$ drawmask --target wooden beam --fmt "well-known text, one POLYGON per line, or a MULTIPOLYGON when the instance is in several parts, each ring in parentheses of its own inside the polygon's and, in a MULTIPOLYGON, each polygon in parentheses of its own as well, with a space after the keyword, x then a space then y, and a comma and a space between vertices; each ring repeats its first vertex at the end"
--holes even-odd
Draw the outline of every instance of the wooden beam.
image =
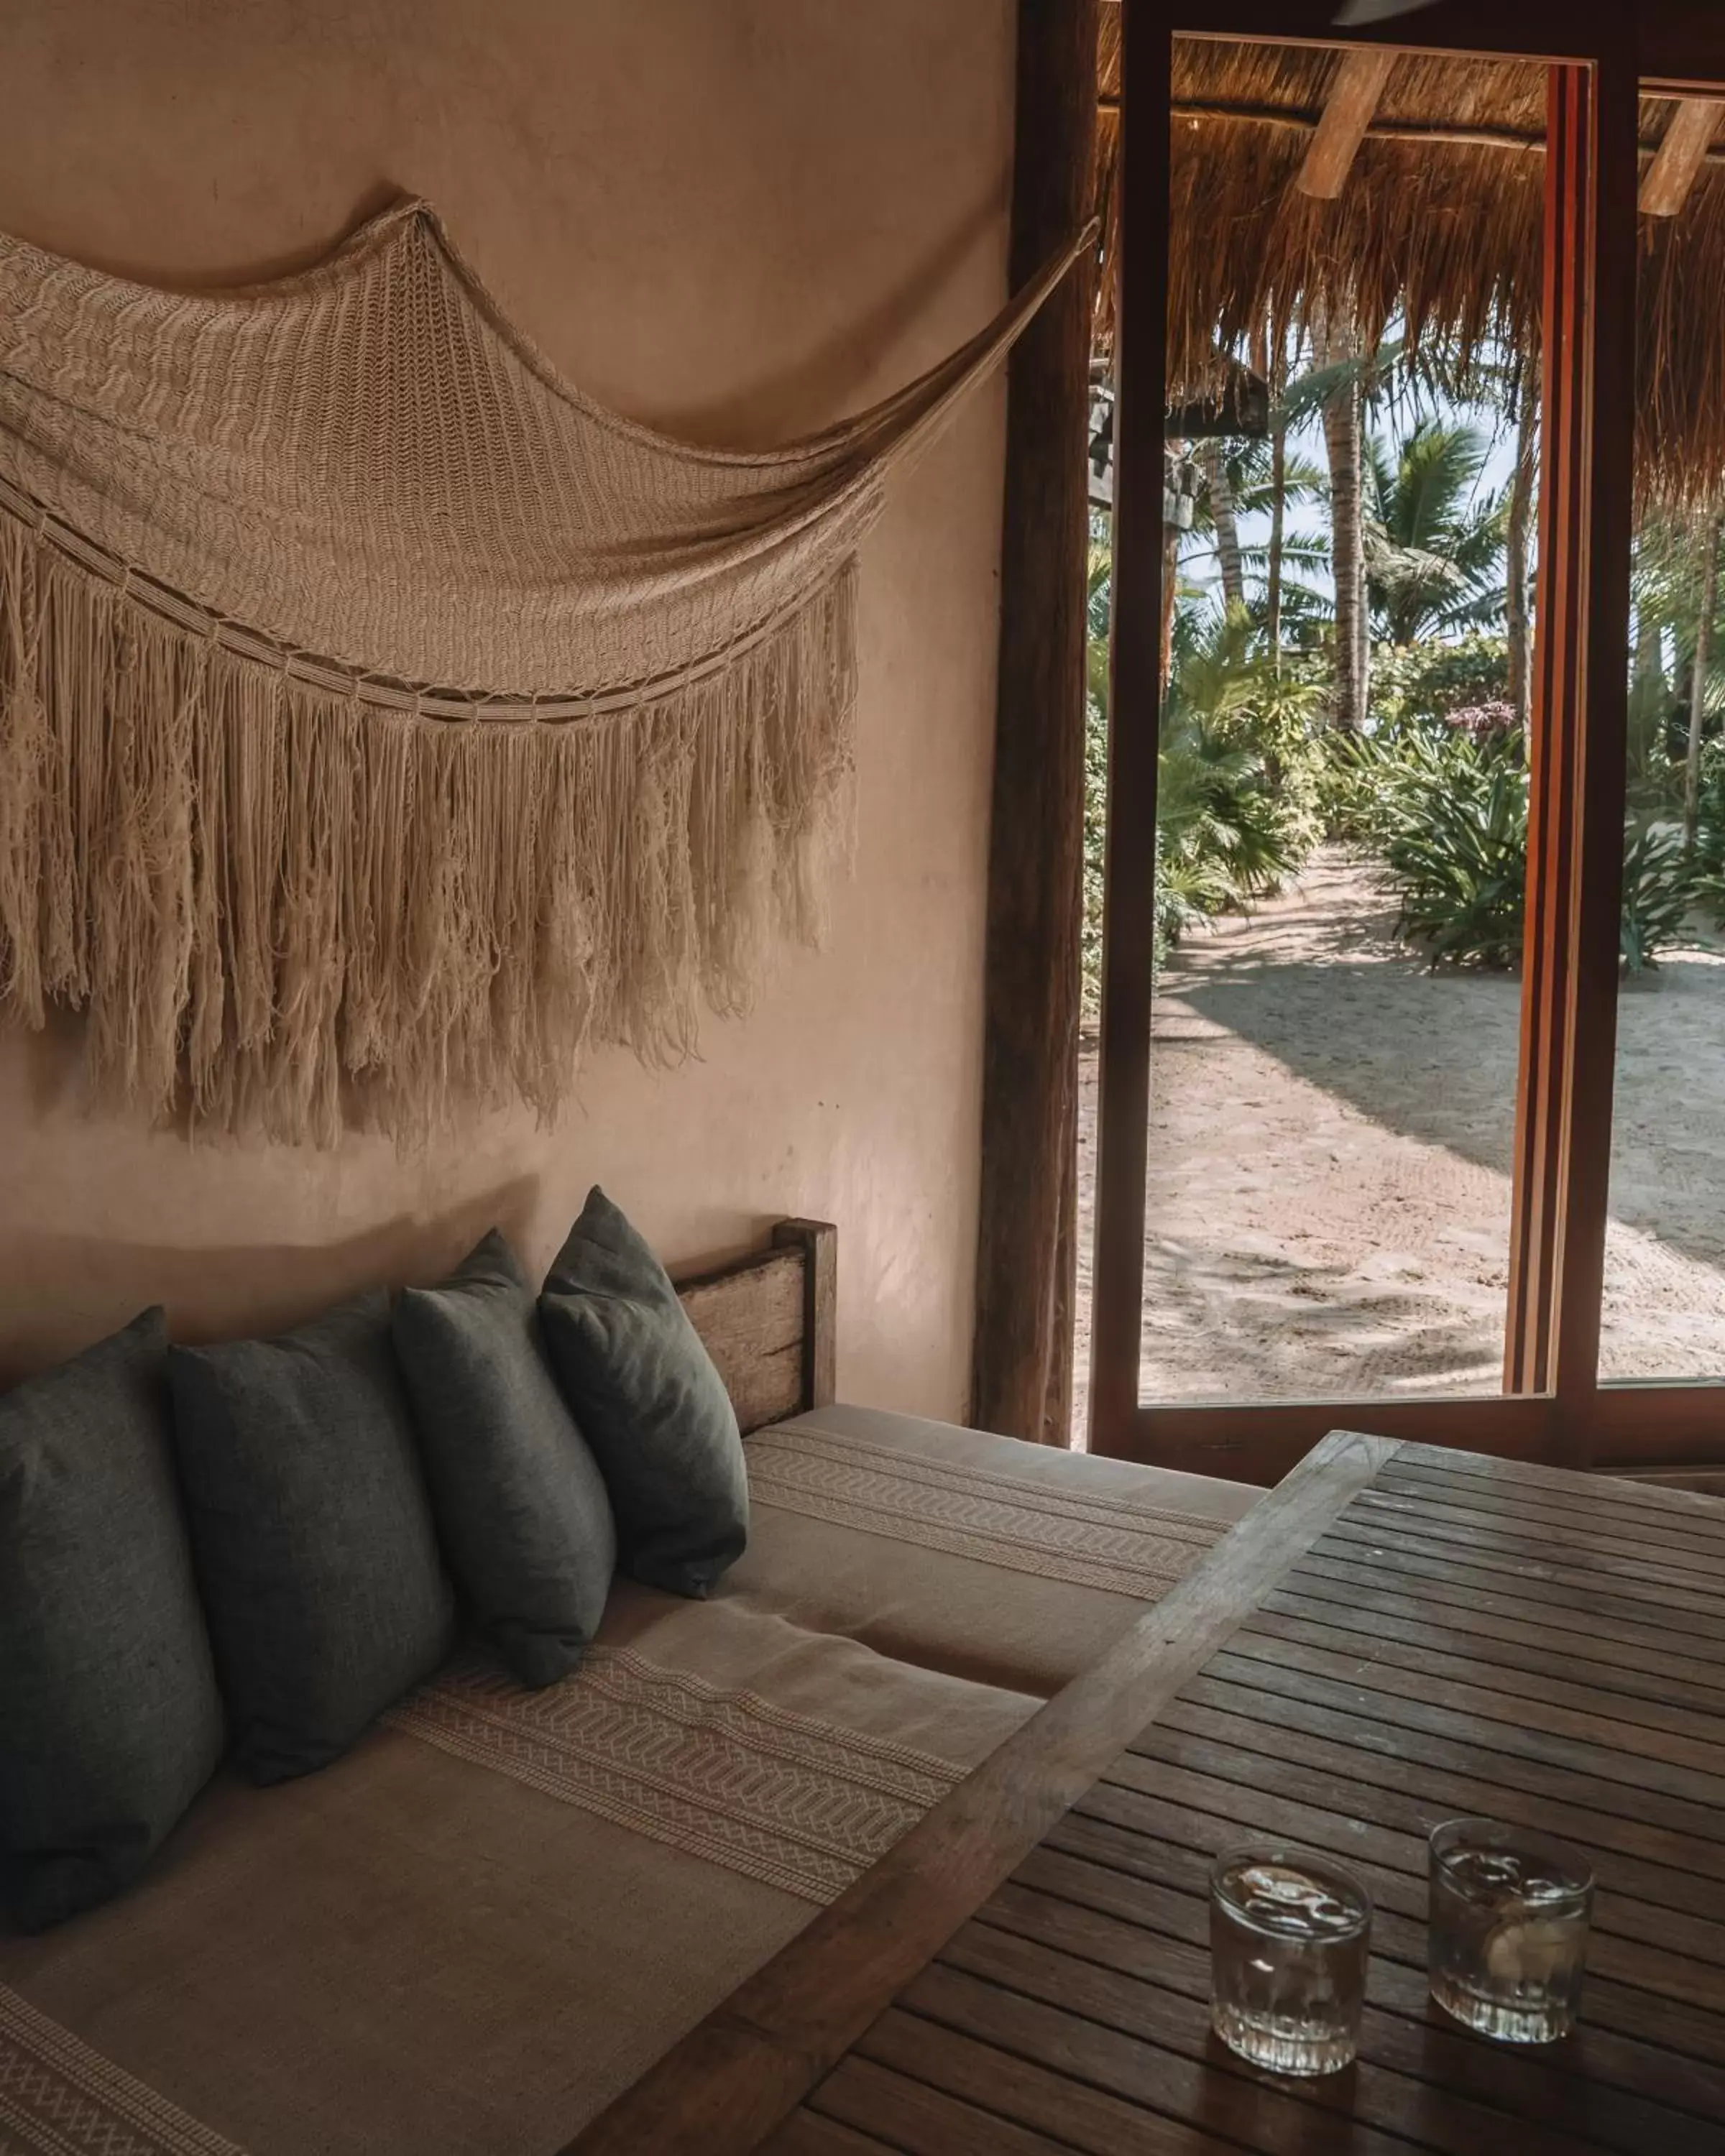
POLYGON ((1641 182, 1639 207, 1643 214, 1666 218, 1676 218, 1685 204, 1712 143, 1725 102, 1710 99, 1686 99, 1679 103, 1653 162, 1641 182))
MULTIPOLYGON (((1065 1367, 1070 1361, 1075 1242, 1076 1109, 1086 706, 1088 413, 1092 276, 1076 273, 1051 297, 1010 358, 1001 569, 998 689, 988 897, 979 1217, 970 1417, 977 1427, 1034 1440, 1067 1442, 1065 1367)), ((1012 285, 1019 286, 1089 216, 1095 151, 1097 0, 1019 0, 1011 251, 1012 285)))
MULTIPOLYGON (((1486 122, 1453 122, 1436 118, 1388 118, 1374 117, 1365 131, 1367 140, 1445 146, 1491 148, 1543 156, 1547 148, 1546 131, 1486 122)), ((1172 99, 1169 108, 1173 119, 1242 121, 1291 132, 1310 134, 1317 128, 1323 116, 1322 109, 1279 105, 1251 100, 1187 96, 1172 99)), ((1725 162, 1725 145, 1710 138, 1698 162, 1703 165, 1725 162)), ((1115 116, 1121 107, 1118 95, 1104 92, 1097 95, 1098 113, 1115 116)), ((1640 141, 1640 154, 1656 159, 1663 145, 1661 139, 1649 138, 1640 141)), ((1725 110, 1725 100, 1695 100, 1715 104, 1725 110)))
POLYGON ((1339 196, 1380 101, 1397 55, 1394 51, 1380 48, 1361 48, 1348 51, 1343 58, 1311 144, 1294 184, 1297 191, 1317 200, 1333 200, 1339 196))
POLYGON ((880 1860, 572 2143, 562 2156, 742 2156, 759 2145, 1034 1848, 1053 1825, 1235 1631, 1294 1563, 1400 1449, 1391 1440, 1337 1431, 1325 1440, 1096 1664, 1060 1691, 920 1821, 880 1860))

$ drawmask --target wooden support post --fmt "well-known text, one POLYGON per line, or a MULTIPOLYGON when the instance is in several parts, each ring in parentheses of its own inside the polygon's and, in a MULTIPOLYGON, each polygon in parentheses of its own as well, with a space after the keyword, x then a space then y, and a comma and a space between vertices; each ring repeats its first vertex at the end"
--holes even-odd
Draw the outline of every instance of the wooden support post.
POLYGON ((1549 74, 1539 557, 1530 765, 1528 886, 1504 1386, 1507 1394, 1556 1394, 1555 1450, 1564 1466, 1587 1466, 1594 1405, 1611 1145, 1627 717, 1633 429, 1624 423, 1635 397, 1634 187, 1636 101, 1633 69, 1557 65, 1549 74))
POLYGON ((1155 973, 1156 841, 1165 608, 1173 576, 1164 515, 1169 191, 1169 127, 1172 43, 1163 13, 1133 3, 1123 11, 1113 567, 1101 1088, 1098 1106, 1090 1440, 1092 1450, 1130 1456, 1136 1432, 1142 1330, 1151 1014, 1155 973))
MULTIPOLYGON (((1088 513, 1086 452, 1092 275, 1081 272, 1070 276, 1016 346, 1010 361, 1002 558, 998 711, 990 836, 980 1201, 971 1414, 973 1425, 1019 1437, 1063 1443, 1072 1296, 1061 1286, 1075 1261, 1075 1182, 1067 1158, 1076 1146, 1082 869, 1088 513)), ((1015 288, 1089 216, 1096 121, 1097 0, 1019 0, 1010 278, 1015 288)))
POLYGON ((1320 200, 1333 200, 1339 197, 1366 133, 1373 119, 1397 56, 1393 49, 1360 47, 1346 53, 1294 185, 1300 192, 1320 200))
POLYGON ((1678 103, 1666 132, 1640 187, 1639 207, 1643 214, 1665 218, 1676 218, 1687 200, 1712 145, 1725 103, 1712 99, 1686 99, 1678 103))

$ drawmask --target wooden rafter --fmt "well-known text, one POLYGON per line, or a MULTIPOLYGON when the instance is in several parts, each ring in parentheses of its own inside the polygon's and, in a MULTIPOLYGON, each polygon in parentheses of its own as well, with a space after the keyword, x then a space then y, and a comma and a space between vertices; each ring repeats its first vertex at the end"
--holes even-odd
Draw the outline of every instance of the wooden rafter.
POLYGON ((1686 202, 1700 170, 1711 149, 1725 102, 1712 99, 1686 99, 1679 102, 1656 157, 1641 183, 1639 205, 1643 214, 1667 218, 1676 217, 1686 202))
POLYGON ((1374 117, 1396 58, 1394 51, 1374 47, 1351 49, 1344 57, 1295 183, 1297 191, 1319 200, 1334 200, 1340 195, 1363 138, 1374 117))

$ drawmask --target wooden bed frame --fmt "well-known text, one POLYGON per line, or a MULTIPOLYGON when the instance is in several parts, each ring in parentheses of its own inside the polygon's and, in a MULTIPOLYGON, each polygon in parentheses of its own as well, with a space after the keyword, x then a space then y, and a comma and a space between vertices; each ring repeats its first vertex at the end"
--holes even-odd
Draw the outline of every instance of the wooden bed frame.
POLYGON ((716 1269, 676 1279, 680 1301, 725 1382, 744 1435, 764 1425, 833 1402, 835 1385, 836 1228, 830 1224, 788 1218, 772 1228, 769 1246, 716 1269))

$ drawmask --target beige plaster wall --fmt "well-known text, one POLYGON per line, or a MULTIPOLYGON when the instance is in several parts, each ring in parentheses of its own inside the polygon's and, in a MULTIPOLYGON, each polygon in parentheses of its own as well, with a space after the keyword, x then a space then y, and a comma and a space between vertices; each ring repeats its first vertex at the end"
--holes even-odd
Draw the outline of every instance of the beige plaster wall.
MULTIPOLYGON (((0 228, 149 280, 228 281, 305 259, 398 190, 429 196, 512 317, 578 382, 623 410, 712 440, 762 441, 803 431, 892 388, 981 323, 1002 298, 1010 144, 1011 0, 16 0, 0 13, 0 228)), ((701 1063, 661 1075, 609 1054, 590 1067, 581 1107, 549 1130, 526 1116, 490 1118, 423 1159, 357 1137, 336 1152, 202 1145, 85 1117, 77 1106, 76 1026, 41 1040, 0 1031, 0 1379, 22 1374, 162 1298, 184 1337, 286 1322, 361 1281, 433 1275, 495 1218, 541 1263, 598 1178, 674 1260, 729 1250, 785 1211, 840 1224, 840 1384, 850 1397, 954 1416, 963 1409, 976 1200, 983 881, 993 691, 1002 405, 998 388, 983 393, 897 494, 865 558, 858 856, 823 953, 789 957, 747 1024, 709 1024, 701 1063)))

